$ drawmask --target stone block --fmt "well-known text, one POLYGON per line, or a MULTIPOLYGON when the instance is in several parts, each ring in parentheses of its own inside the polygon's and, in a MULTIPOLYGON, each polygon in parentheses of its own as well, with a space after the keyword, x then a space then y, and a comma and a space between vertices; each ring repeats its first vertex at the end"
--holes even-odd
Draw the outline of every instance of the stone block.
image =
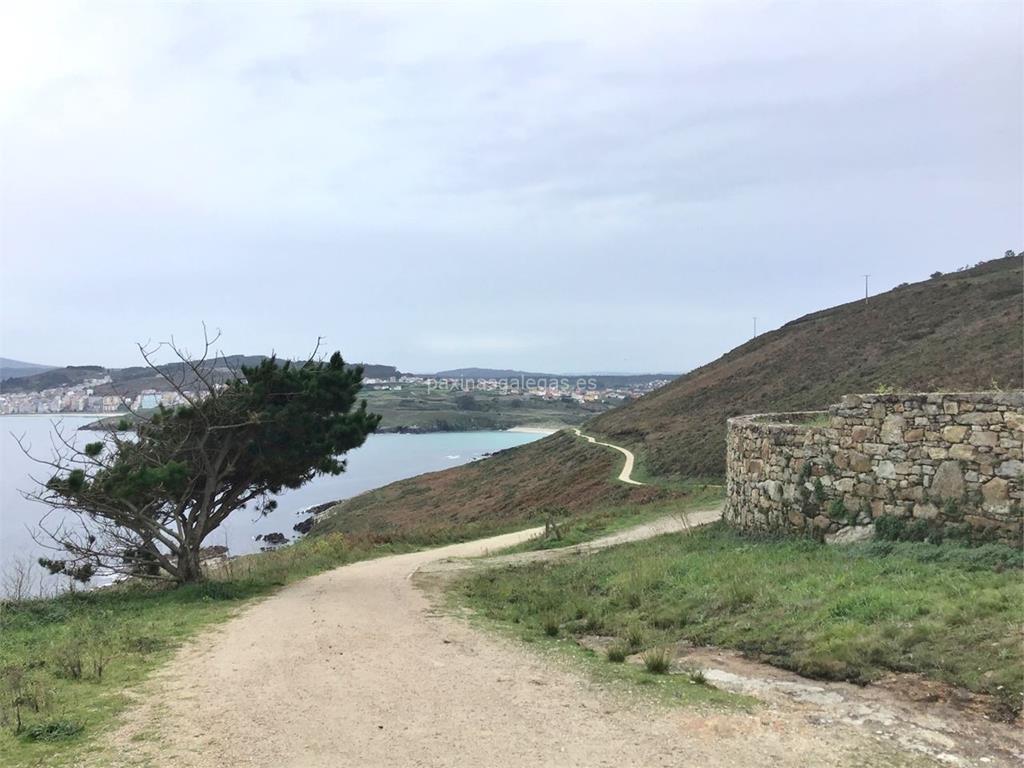
POLYGON ((981 486, 981 490, 985 506, 989 508, 1008 508, 1009 504, 1009 489, 1010 485, 1008 481, 1002 478, 996 477, 981 486))
POLYGON ((895 480, 896 476, 895 465, 890 461, 884 460, 879 462, 875 469, 875 473, 878 478, 895 480))
POLYGON ((962 461, 974 461, 976 457, 976 449, 972 446, 961 444, 954 444, 949 450, 948 454, 949 458, 962 461))
POLYGON ((861 473, 869 472, 872 466, 870 458, 865 454, 855 451, 850 451, 847 456, 847 464, 850 470, 861 473))
POLYGON ((942 429, 942 437, 946 442, 953 443, 962 443, 969 431, 969 427, 965 426, 947 426, 942 429))
POLYGON ((935 519, 938 515, 938 509, 932 503, 914 503, 912 514, 914 518, 928 520, 935 519))
POLYGON ((877 433, 877 428, 862 425, 853 427, 851 431, 852 440, 857 443, 875 440, 877 433))
POLYGON ((957 401, 952 399, 948 399, 943 401, 943 413, 948 414, 955 415, 959 413, 959 405, 957 401))
POLYGON ((975 427, 972 431, 969 441, 971 445, 991 447, 997 446, 999 442, 999 437, 997 433, 989 430, 979 430, 975 427))
POLYGON ((1014 479, 1020 477, 1024 471, 1024 462, 1017 460, 1004 461, 996 467, 996 473, 999 477, 1014 479))
POLYGON ((958 424, 975 425, 989 425, 1003 421, 1002 415, 998 412, 984 412, 977 411, 969 413, 962 414, 955 418, 958 424))
POLYGON ((906 422, 901 415, 893 414, 886 417, 883 421, 880 432, 880 439, 882 443, 893 444, 901 442, 903 438, 903 432, 906 422))
POLYGON ((945 461, 938 467, 930 485, 930 494, 933 498, 941 500, 953 499, 958 500, 962 498, 965 491, 965 480, 959 461, 945 461))

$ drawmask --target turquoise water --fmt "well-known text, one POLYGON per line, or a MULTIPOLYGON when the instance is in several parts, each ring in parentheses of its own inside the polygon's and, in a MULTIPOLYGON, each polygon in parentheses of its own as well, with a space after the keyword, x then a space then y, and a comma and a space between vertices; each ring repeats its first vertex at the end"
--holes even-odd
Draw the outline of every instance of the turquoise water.
MULTIPOLYGON (((304 518, 298 511, 327 501, 346 498, 400 479, 463 464, 486 453, 538 440, 537 434, 506 432, 454 432, 417 435, 385 434, 371 436, 365 445, 349 454, 347 471, 338 477, 319 477, 300 489, 286 491, 277 497, 279 508, 267 517, 259 518, 250 510, 239 510, 206 540, 207 545, 227 545, 232 555, 258 551, 260 544, 253 539, 258 534, 281 532, 290 538, 296 536, 291 527, 304 518)), ((36 558, 47 551, 31 538, 47 508, 23 498, 20 492, 33 488, 32 476, 42 479, 49 476, 47 468, 35 463, 19 449, 14 436, 23 436, 35 455, 45 458, 51 455, 50 438, 55 417, 37 416, 2 416, 0 422, 0 574, 4 573, 14 558, 36 558)), ((77 427, 94 420, 94 416, 67 416, 59 418, 68 433, 75 433, 77 427)), ((96 439, 96 432, 79 432, 75 438, 82 443, 96 439)))

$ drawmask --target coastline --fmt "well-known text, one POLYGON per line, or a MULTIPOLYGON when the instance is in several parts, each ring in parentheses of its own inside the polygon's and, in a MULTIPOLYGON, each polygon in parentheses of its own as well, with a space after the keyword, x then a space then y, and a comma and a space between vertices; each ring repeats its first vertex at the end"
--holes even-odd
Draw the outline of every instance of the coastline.
POLYGON ((509 432, 531 434, 546 435, 550 435, 560 431, 558 428, 546 427, 516 426, 510 428, 504 431, 509 432))

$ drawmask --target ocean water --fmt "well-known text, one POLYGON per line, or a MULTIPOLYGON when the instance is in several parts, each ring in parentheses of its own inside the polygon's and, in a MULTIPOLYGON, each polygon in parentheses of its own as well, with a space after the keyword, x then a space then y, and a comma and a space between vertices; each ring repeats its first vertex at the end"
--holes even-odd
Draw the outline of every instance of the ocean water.
MULTIPOLYGON (((434 433, 418 435, 384 434, 371 436, 362 447, 347 454, 347 472, 335 477, 318 477, 302 488, 283 492, 277 497, 278 508, 267 517, 260 517, 250 510, 239 510, 207 538, 206 545, 227 545, 231 554, 243 554, 260 550, 256 535, 279 532, 291 538, 297 536, 291 527, 306 517, 299 511, 329 501, 347 498, 397 480, 466 463, 487 453, 527 443, 540 438, 537 434, 498 431, 434 433)), ((37 464, 19 448, 14 436, 21 437, 34 456, 48 458, 52 453, 51 438, 56 420, 80 444, 98 439, 96 432, 75 432, 79 426, 95 420, 96 416, 1 416, 0 421, 0 576, 10 571, 13 560, 31 560, 48 553, 33 537, 47 508, 23 498, 22 492, 33 488, 33 478, 44 479, 53 474, 47 467, 37 464)))

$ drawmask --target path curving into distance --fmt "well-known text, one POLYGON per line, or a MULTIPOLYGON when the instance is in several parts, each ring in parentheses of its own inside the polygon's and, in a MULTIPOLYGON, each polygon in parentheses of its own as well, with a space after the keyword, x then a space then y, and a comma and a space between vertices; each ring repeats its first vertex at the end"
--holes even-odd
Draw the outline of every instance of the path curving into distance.
POLYGON ((597 441, 594 437, 584 434, 577 428, 572 429, 578 437, 582 437, 591 443, 611 448, 622 453, 625 457, 625 462, 622 470, 617 479, 622 482, 633 485, 641 486, 646 484, 631 477, 635 462, 635 457, 633 453, 627 449, 617 445, 609 443, 597 441))

